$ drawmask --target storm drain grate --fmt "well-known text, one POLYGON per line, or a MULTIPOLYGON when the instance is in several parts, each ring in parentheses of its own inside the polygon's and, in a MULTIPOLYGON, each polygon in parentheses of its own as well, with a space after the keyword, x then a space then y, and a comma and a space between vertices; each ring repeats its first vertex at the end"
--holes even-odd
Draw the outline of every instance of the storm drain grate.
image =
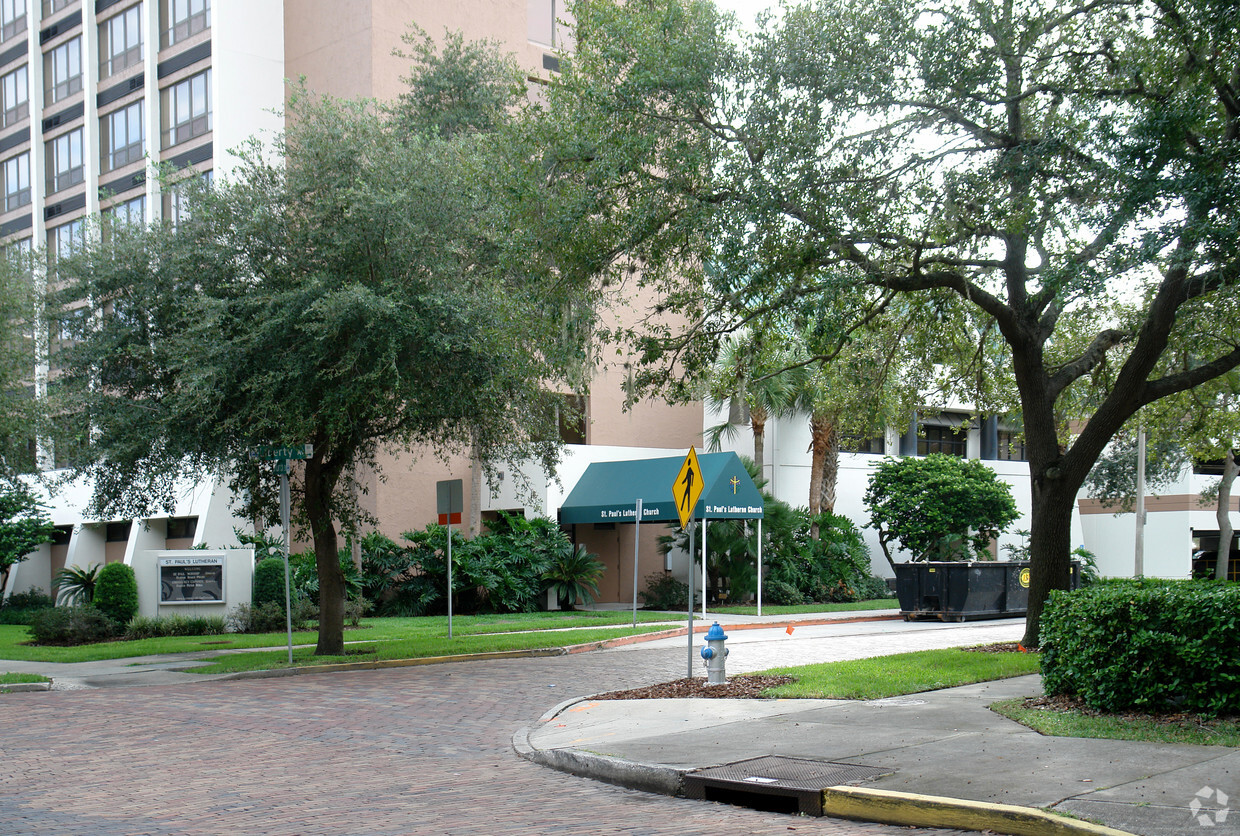
POLYGON ((687 773, 682 779, 686 798, 717 801, 761 810, 822 816, 822 790, 830 787, 866 781, 892 772, 889 768, 776 756, 764 756, 687 773))

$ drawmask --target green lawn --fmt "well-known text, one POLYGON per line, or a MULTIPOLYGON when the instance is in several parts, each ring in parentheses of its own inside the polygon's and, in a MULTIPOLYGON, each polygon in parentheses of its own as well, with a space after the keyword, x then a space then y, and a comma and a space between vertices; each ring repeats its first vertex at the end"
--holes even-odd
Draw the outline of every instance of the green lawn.
POLYGON ((1025 708, 1023 700, 1007 700, 990 705, 991 709, 1044 735, 1072 737, 1130 740, 1152 742, 1240 747, 1240 723, 1234 720, 1182 719, 1167 719, 1087 715, 1077 711, 1046 710, 1025 708))
POLYGON ((876 699, 1030 674, 1039 672, 1039 655, 1034 653, 986 653, 950 648, 892 655, 856 660, 765 670, 762 674, 795 676, 797 681, 764 692, 764 696, 779 698, 876 699))
POLYGON ((8 672, 0 672, 0 686, 16 684, 35 683, 49 682, 50 680, 46 677, 35 674, 16 673, 8 672))
MULTIPOLYGON (((341 657, 315 656, 312 648, 294 648, 292 667, 299 667, 370 661, 423 658, 446 655, 562 647, 661 630, 659 625, 639 625, 635 630, 631 627, 594 628, 549 632, 544 631, 458 635, 451 639, 446 637, 446 627, 442 634, 425 633, 416 638, 374 642, 368 641, 347 647, 348 655, 341 657)), ((195 673, 220 673, 289 668, 287 648, 277 650, 231 654, 212 660, 212 664, 191 669, 195 673)), ((356 638, 346 635, 347 642, 356 638)))
MULTIPOLYGON (((891 609, 899 609, 898 599, 893 598, 876 599, 847 603, 791 605, 763 605, 763 616, 825 612, 840 612, 891 609)), ((739 615, 757 615, 757 606, 739 606, 735 607, 723 607, 707 611, 739 615)))
MULTIPOLYGON (((450 650, 446 652, 478 652, 476 647, 481 644, 510 649, 525 647, 559 646, 631 634, 631 612, 548 612, 510 615, 462 616, 453 618, 454 643, 469 640, 470 650, 450 650), (576 634, 585 631, 591 633, 588 638, 575 638, 576 634)), ((230 634, 194 637, 165 637, 135 641, 118 641, 72 647, 47 647, 29 646, 29 628, 19 625, 0 625, 0 658, 25 661, 76 662, 117 659, 158 654, 257 648, 278 648, 286 644, 287 634, 283 632, 260 634, 230 634)), ((432 646, 440 640, 447 642, 448 623, 446 617, 364 619, 359 628, 345 628, 345 641, 399 645, 406 650, 432 646)), ((639 633, 662 629, 650 623, 665 620, 665 615, 638 612, 639 633)), ((293 644, 313 644, 318 640, 315 631, 293 633, 293 644)), ((441 655, 439 651, 413 655, 441 655)), ((386 654, 383 658, 402 658, 386 654)))

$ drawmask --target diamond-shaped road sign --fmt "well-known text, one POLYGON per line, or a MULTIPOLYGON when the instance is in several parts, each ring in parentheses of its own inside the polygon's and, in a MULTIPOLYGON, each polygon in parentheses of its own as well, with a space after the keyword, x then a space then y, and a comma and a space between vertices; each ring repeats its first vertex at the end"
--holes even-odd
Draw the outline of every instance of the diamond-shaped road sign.
POLYGON ((672 491, 682 528, 687 527, 693 515, 693 511, 703 490, 703 480, 695 450, 692 446, 672 486, 672 491))

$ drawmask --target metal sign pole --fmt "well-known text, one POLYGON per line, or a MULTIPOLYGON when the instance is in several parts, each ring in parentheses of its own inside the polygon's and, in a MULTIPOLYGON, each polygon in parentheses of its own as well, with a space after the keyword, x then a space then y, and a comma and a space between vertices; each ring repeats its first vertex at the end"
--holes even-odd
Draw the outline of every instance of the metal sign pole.
POLYGON ((637 625, 638 570, 640 535, 640 528, 642 513, 642 499, 638 498, 636 502, 636 519, 634 543, 633 582, 633 628, 635 629, 637 625))
POLYGON ((452 557, 452 540, 451 517, 449 516, 449 520, 446 526, 447 538, 447 582, 448 630, 449 638, 453 638, 453 610, 452 557))
POLYGON ((694 551, 694 529, 691 516, 690 518, 689 527, 690 538, 688 555, 689 559, 688 584, 688 621, 687 625, 688 643, 688 655, 687 678, 692 678, 693 664, 693 608, 694 600, 695 572, 692 566, 694 551))
POLYGON ((757 613, 758 617, 762 617, 762 581, 763 577, 762 546, 762 520, 760 517, 757 522, 757 538, 758 536, 757 551, 757 613))
POLYGON ((707 574, 707 521, 705 516, 702 521, 703 538, 702 539, 702 561, 703 565, 702 574, 703 581, 702 588, 703 592, 702 609, 702 616, 704 620, 707 615, 707 602, 706 604, 708 579, 707 574))
POLYGON ((293 662, 292 645, 291 600, 289 559, 290 541, 290 512, 291 500, 288 471, 288 460, 281 460, 283 472, 281 476, 280 495, 280 504, 284 546, 283 550, 285 583, 286 622, 288 645, 288 659, 290 666, 293 662))

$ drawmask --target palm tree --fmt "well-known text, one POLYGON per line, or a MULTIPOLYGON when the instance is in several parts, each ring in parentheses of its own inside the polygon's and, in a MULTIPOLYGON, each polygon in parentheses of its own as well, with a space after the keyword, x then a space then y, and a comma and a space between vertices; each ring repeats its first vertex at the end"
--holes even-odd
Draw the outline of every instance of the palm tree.
POLYGON ((748 420, 753 436, 753 458, 761 473, 765 459, 764 441, 766 424, 770 419, 791 414, 792 404, 791 375, 787 372, 788 358, 784 351, 774 350, 747 334, 735 336, 724 344, 713 368, 706 400, 716 409, 728 408, 728 420, 706 431, 708 449, 718 450, 723 439, 733 437, 744 421, 742 406, 748 410, 748 420))

